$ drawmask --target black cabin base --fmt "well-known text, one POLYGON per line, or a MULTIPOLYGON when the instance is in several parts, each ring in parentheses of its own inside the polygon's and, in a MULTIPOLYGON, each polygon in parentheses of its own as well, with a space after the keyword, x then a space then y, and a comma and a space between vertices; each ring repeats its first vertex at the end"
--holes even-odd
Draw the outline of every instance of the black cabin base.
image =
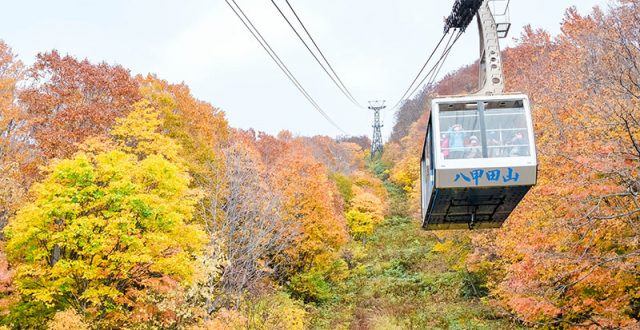
POLYGON ((423 228, 427 230, 474 229, 499 228, 530 189, 530 186, 510 186, 506 187, 466 188, 443 188, 435 189, 426 216, 423 220, 423 228))

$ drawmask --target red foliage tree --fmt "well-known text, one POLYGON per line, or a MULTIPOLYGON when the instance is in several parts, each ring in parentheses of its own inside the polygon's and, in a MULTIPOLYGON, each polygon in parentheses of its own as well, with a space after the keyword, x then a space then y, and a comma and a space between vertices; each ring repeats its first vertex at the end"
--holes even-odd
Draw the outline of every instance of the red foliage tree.
POLYGON ((31 84, 20 93, 19 98, 30 117, 32 134, 45 158, 57 158, 68 157, 78 149, 76 145, 88 137, 106 133, 116 119, 128 113, 130 106, 139 99, 138 87, 128 71, 119 65, 113 66, 106 63, 91 64, 87 59, 80 61, 68 55, 62 57, 56 50, 48 53, 38 54, 36 61, 28 71, 31 84))

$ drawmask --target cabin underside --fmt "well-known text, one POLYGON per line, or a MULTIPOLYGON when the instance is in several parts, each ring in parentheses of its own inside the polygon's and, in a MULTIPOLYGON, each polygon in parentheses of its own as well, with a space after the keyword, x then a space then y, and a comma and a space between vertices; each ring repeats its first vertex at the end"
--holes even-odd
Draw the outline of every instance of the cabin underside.
POLYGON ((474 229, 499 228, 530 189, 530 186, 505 186, 507 187, 463 188, 441 188, 435 189, 431 197, 431 201, 423 223, 423 228, 427 230, 474 229))

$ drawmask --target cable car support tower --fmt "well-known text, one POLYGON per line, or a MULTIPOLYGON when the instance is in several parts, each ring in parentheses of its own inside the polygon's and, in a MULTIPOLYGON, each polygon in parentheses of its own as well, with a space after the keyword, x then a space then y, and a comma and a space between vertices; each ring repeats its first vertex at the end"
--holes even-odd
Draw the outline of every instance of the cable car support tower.
POLYGON ((374 117, 372 141, 371 150, 371 159, 374 159, 376 155, 382 154, 383 148, 381 129, 383 126, 380 120, 380 110, 387 108, 384 104, 385 100, 380 101, 369 101, 369 109, 374 111, 374 117))

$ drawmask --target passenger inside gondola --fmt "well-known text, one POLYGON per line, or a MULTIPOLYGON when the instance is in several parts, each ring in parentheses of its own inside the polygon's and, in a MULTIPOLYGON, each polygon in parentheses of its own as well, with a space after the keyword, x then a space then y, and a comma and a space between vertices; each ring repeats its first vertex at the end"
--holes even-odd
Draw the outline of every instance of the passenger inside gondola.
POLYGON ((449 141, 448 134, 442 134, 441 136, 441 140, 440 144, 443 157, 446 159, 450 158, 449 157, 449 141))
POLYGON ((511 147, 511 149, 509 153, 509 156, 526 156, 529 154, 528 151, 528 145, 524 138, 523 133, 521 132, 516 132, 514 136, 510 141, 509 144, 511 147))
POLYGON ((496 131, 490 131, 487 135, 488 153, 490 158, 496 158, 502 156, 502 144, 501 139, 499 135, 496 131))
POLYGON ((482 158, 482 150, 477 137, 475 136, 471 136, 467 145, 466 148, 465 158, 467 159, 478 158, 482 158))
POLYGON ((455 124, 450 127, 447 133, 448 133, 449 147, 449 158, 456 159, 460 159, 464 157, 465 151, 465 134, 466 133, 462 132, 463 128, 461 124, 455 124))

